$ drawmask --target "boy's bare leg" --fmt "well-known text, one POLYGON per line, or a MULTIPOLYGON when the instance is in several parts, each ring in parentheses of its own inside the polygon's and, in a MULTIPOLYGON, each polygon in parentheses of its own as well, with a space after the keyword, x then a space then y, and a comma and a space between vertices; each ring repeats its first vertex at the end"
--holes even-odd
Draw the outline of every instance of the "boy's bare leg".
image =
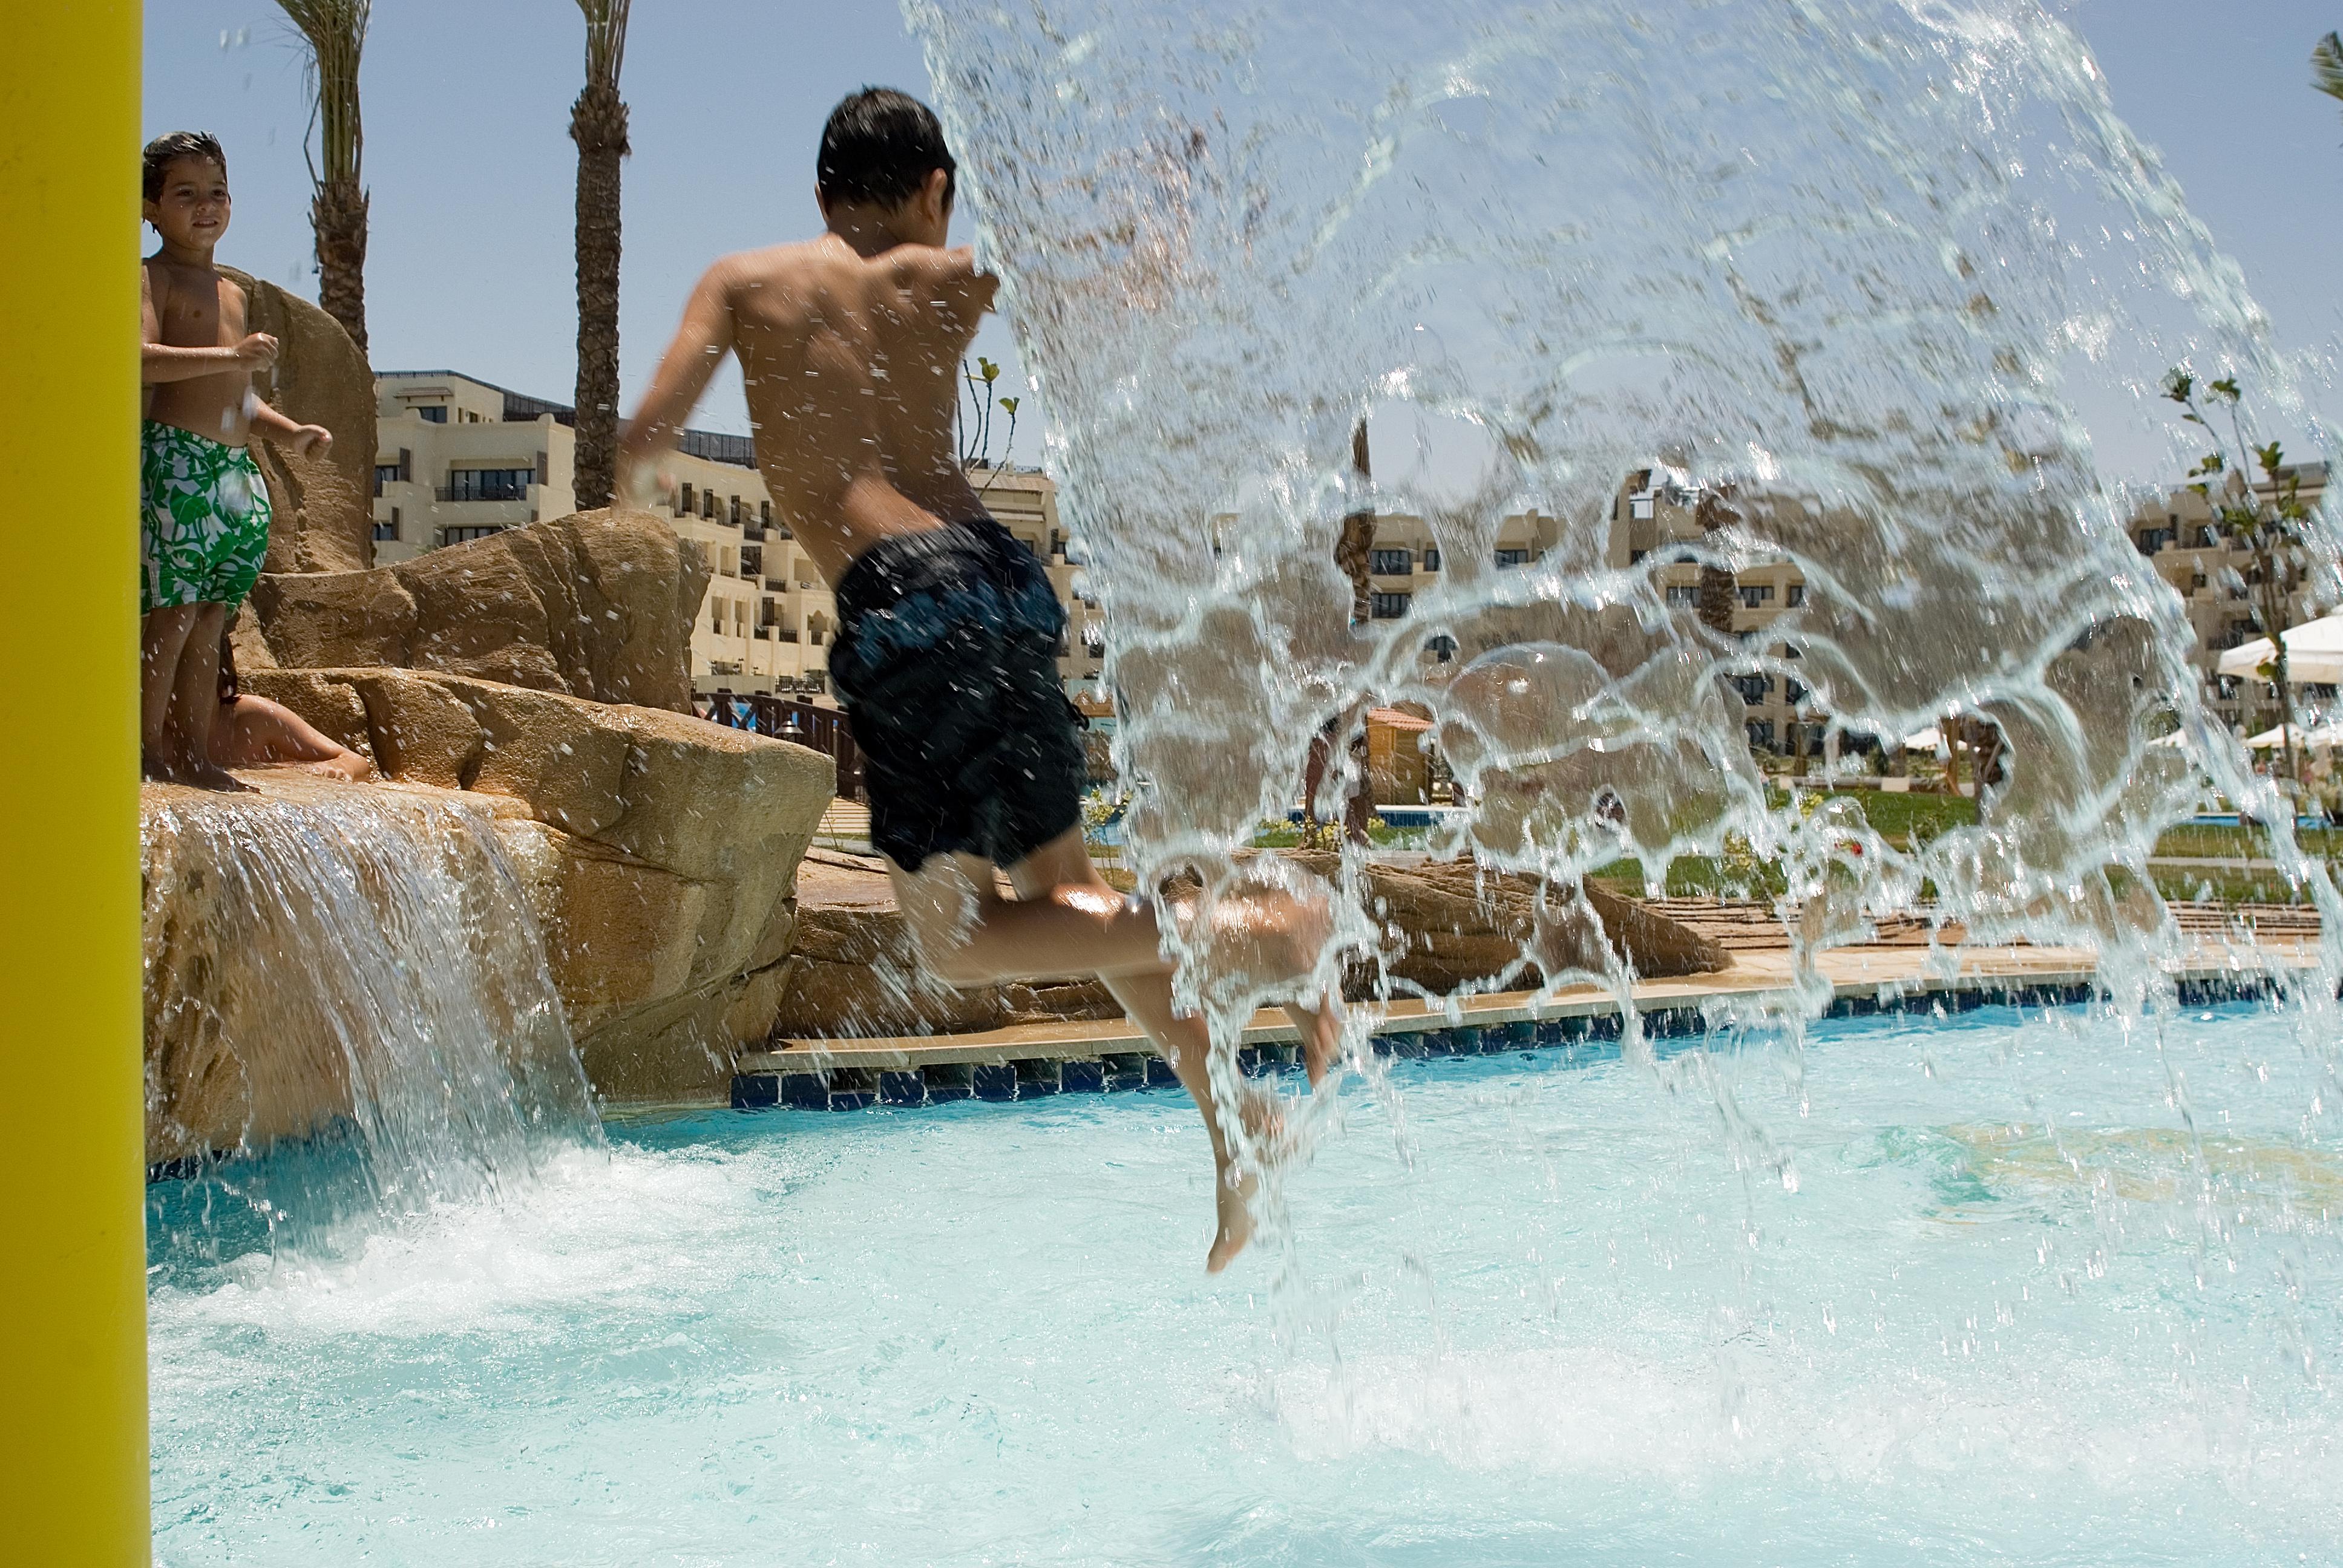
POLYGON ((182 654, 203 606, 190 605, 161 608, 148 612, 141 618, 141 741, 142 772, 149 779, 176 781, 183 776, 184 757, 176 749, 180 738, 172 732, 168 721, 182 654))
MULTIPOLYGON (((1130 1016, 1146 1030, 1195 1102, 1211 1139, 1215 1168, 1216 1232, 1206 1267, 1219 1272, 1247 1243, 1252 1228, 1248 1208, 1254 1180, 1238 1174, 1210 1082, 1210 1035, 1202 1017, 1180 1014, 1173 1004, 1171 964, 1163 958, 1151 907, 1128 900, 1100 877, 1077 829, 1044 846, 1008 871, 1016 900, 999 897, 990 863, 965 854, 930 862, 917 875, 890 864, 899 903, 920 941, 923 961, 947 980, 964 984, 1094 971, 1130 1016)), ((1340 1004, 1322 999, 1319 1006, 1285 1005, 1301 1035, 1311 1083, 1320 1082, 1339 1049, 1340 1004)), ((1274 935, 1312 940, 1315 933, 1280 929, 1274 935)), ((1249 1091, 1265 1116, 1272 1111, 1269 1096, 1249 1091)))
POLYGON ((166 729, 182 760, 177 781, 224 792, 244 792, 252 789, 214 760, 211 754, 212 731, 219 713, 219 648, 226 613, 224 604, 208 603, 189 607, 197 612, 183 643, 173 681, 166 729))

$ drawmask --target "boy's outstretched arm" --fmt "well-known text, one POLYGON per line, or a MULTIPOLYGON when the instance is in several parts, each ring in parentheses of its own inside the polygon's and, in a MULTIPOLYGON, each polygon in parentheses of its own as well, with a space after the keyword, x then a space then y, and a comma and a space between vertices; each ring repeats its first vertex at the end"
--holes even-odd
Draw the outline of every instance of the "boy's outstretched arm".
POLYGON ((734 318, 731 306, 729 260, 719 260, 708 270, 689 297, 679 330, 663 356, 633 418, 625 427, 619 441, 618 494, 627 501, 640 502, 656 477, 655 464, 658 457, 673 448, 677 437, 734 340, 734 318))
POLYGON ((333 434, 322 425, 297 423, 265 402, 255 398, 249 423, 253 429, 300 455, 324 457, 331 450, 333 434))

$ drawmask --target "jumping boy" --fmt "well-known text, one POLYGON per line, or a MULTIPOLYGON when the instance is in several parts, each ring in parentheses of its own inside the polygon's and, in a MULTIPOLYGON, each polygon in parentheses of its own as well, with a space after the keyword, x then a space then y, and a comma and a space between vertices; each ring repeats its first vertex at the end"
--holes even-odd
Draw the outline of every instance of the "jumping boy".
MULTIPOLYGON (((816 239, 719 258, 700 280, 621 446, 630 488, 647 483, 726 352, 740 359, 760 467, 776 506, 835 591, 840 618, 829 664, 864 758, 873 836, 926 967, 960 986, 1092 971, 1155 1040, 1203 1114, 1216 1161, 1217 1231, 1206 1266, 1218 1272, 1249 1240, 1248 1182, 1239 1174, 1212 1094, 1204 1021, 1178 1013, 1152 908, 1121 895, 1097 875, 1080 830, 1085 757, 1055 660, 1066 618, 1039 560, 988 515, 958 461, 952 437, 960 362, 998 286, 966 248, 946 249, 956 166, 933 113, 900 91, 869 88, 840 102, 822 133, 815 194, 827 230, 816 239), (1005 870, 1014 899, 999 896, 994 868, 1005 870)), ((1311 974, 1329 923, 1324 910, 1267 894, 1216 904, 1209 941, 1267 984, 1311 974)), ((1291 1005, 1314 1084, 1335 1055, 1338 1020, 1330 998, 1318 1006, 1291 1005)))
POLYGON ((255 429, 298 453, 327 451, 333 437, 322 426, 295 424, 253 395, 252 376, 274 364, 278 345, 269 335, 246 332, 246 300, 241 288, 215 271, 212 253, 228 224, 231 207, 223 149, 209 134, 179 131, 148 143, 143 157, 144 216, 162 241, 142 268, 143 411, 141 463, 142 763, 146 777, 226 791, 246 789, 212 758, 211 731, 219 711, 217 658, 226 618, 250 591, 266 558, 271 504, 247 444, 255 429))

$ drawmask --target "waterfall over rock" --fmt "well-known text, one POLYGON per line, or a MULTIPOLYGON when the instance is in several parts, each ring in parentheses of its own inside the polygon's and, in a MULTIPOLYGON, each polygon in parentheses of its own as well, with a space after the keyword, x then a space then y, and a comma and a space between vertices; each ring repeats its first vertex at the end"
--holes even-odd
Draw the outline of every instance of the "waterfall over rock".
POLYGON ((599 1139, 564 1006, 549 969, 544 935, 485 806, 419 792, 274 784, 265 796, 212 796, 171 789, 150 795, 142 836, 150 1159, 180 1159, 348 1129, 377 1198, 407 1201, 463 1195, 527 1165, 540 1143, 599 1139))

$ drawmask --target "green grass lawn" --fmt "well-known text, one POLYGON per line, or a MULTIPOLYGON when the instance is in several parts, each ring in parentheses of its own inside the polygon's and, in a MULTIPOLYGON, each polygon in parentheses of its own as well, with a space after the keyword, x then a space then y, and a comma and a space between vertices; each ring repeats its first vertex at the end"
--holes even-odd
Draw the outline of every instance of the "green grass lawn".
MULTIPOLYGON (((1854 803, 1875 830, 1898 849, 1907 849, 1977 821, 1976 803, 1968 798, 1944 794, 1849 790, 1831 792, 1829 798, 1854 803)), ((2204 872, 2177 868, 2155 869, 2152 880, 2167 900, 2194 900, 2203 894, 2218 902, 2301 902, 2304 896, 2274 873, 2245 870, 2204 872)), ((1773 865, 1726 867, 1708 857, 1682 857, 1665 873, 1665 893, 1672 897, 1771 898, 1784 891, 1785 881, 1773 865)), ((2260 829, 2191 824, 2168 829, 2160 838, 2154 853, 2163 857, 2250 859, 2268 858, 2268 837, 2260 829)), ((1591 873, 1592 878, 1618 893, 1639 898, 1647 891, 1643 865, 1630 858, 1608 864, 1591 873)), ((2343 861, 2343 829, 2305 829, 2298 835, 2303 849, 2333 861, 2343 861)), ((1369 834, 1378 848, 1420 848, 1427 835, 1421 829, 1395 830, 1376 819, 1369 834)), ((1265 823, 1253 840, 1260 849, 1291 848, 1301 840, 1298 826, 1265 823)), ((1790 802, 1787 792, 1769 789, 1769 803, 1777 810, 1790 802)))

